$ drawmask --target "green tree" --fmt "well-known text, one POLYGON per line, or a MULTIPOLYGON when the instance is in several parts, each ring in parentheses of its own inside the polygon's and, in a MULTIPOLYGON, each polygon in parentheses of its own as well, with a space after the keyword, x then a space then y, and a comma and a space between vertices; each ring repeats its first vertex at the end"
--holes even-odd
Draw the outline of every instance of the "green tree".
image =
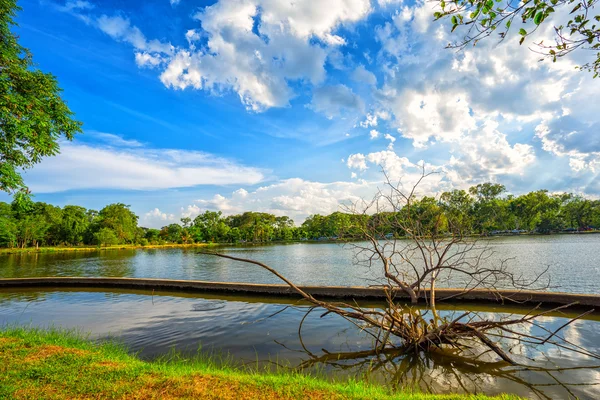
POLYGON ((97 228, 95 232, 103 228, 109 228, 114 232, 118 240, 118 243, 133 243, 135 240, 137 232, 137 228, 138 216, 133 213, 129 208, 129 206, 122 203, 115 203, 104 207, 98 214, 95 224, 97 228))
POLYGON ((440 203, 448 220, 448 229, 452 232, 458 234, 462 233, 467 234, 471 233, 473 226, 473 212, 474 200, 465 190, 453 190, 450 192, 444 192, 440 197, 440 203))
POLYGON ((499 197, 505 190, 504 185, 489 183, 475 185, 469 189, 469 193, 476 198, 473 208, 474 224, 474 228, 482 233, 500 229, 506 229, 507 213, 507 203, 499 197))
POLYGON ((518 30, 519 44, 523 44, 527 38, 537 30, 539 26, 556 15, 557 10, 571 10, 567 17, 554 26, 555 40, 551 43, 536 43, 537 51, 554 61, 571 53, 576 50, 587 50, 594 54, 594 60, 585 64, 579 68, 592 72, 594 78, 598 77, 600 70, 600 15, 593 12, 599 0, 526 0, 518 2, 510 0, 435 0, 441 10, 434 13, 434 19, 450 19, 453 33, 457 28, 463 32, 462 38, 447 46, 453 48, 463 48, 470 44, 476 45, 481 40, 493 34, 498 34, 499 40, 504 40, 511 30, 518 30))
POLYGON ((222 215, 221 211, 216 212, 207 210, 203 213, 197 216, 194 220, 194 225, 200 232, 202 239, 208 241, 218 241, 219 237, 218 236, 221 230, 220 224, 222 215))
POLYGON ((15 219, 13 215, 13 211, 11 205, 0 201, 0 246, 7 247, 12 247, 16 246, 17 234, 17 228, 15 223, 15 219))
POLYGON ((165 240, 172 243, 177 243, 182 242, 182 235, 184 228, 180 225, 175 223, 169 225, 162 228, 160 232, 160 236, 165 240))
POLYGON ((143 228, 145 231, 144 239, 145 237, 150 243, 154 243, 159 239, 160 231, 161 230, 149 228, 143 228))
POLYGON ((60 225, 60 236, 62 241, 68 244, 73 245, 81 244, 84 240, 84 236, 89 226, 90 221, 86 212, 87 211, 84 207, 68 205, 63 208, 62 215, 62 219, 60 225))
POLYGON ((43 239, 44 245, 48 245, 52 246, 61 243, 60 231, 60 227, 63 216, 62 208, 41 202, 37 202, 33 204, 30 212, 32 215, 41 216, 45 222, 46 228, 43 239))
POLYGON ((81 123, 72 118, 73 114, 61 97, 61 91, 55 77, 36 68, 29 51, 18 44, 17 37, 11 30, 15 25, 14 19, 18 8, 15 0, 0 0, 0 172, 0 191, 12 192, 20 190, 24 193, 28 193, 21 175, 21 169, 28 168, 41 161, 42 157, 56 155, 59 151, 58 139, 62 137, 71 140, 75 134, 81 131, 81 123))
POLYGON ((117 236, 113 230, 109 228, 104 227, 94 234, 95 242, 100 246, 106 246, 118 244, 119 240, 117 236))

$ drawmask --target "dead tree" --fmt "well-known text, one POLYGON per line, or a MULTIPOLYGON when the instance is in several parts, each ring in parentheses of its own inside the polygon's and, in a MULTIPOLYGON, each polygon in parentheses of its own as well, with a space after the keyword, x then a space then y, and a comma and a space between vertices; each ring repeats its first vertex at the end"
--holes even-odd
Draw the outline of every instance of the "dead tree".
POLYGON ((380 279, 378 283, 385 295, 385 306, 381 308, 365 308, 356 303, 325 301, 316 298, 269 266, 261 262, 218 253, 202 253, 257 265, 274 274, 305 300, 323 311, 322 316, 333 313, 346 319, 374 338, 374 352, 384 353, 391 349, 397 354, 450 350, 456 353, 470 354, 474 357, 491 352, 505 362, 513 365, 517 364, 503 346, 512 341, 529 344, 548 344, 596 358, 600 357, 569 343, 560 335, 560 331, 582 315, 543 337, 533 337, 520 328, 525 325, 535 325, 538 317, 570 307, 570 305, 542 311, 539 307, 524 316, 492 319, 488 316, 468 311, 459 315, 440 316, 436 308, 437 301, 436 290, 441 285, 463 288, 461 294, 477 289, 486 289, 502 298, 498 288, 523 289, 545 289, 550 284, 543 280, 545 270, 530 280, 511 271, 507 260, 492 263, 493 252, 487 244, 470 237, 466 227, 446 216, 434 207, 425 210, 417 200, 417 188, 429 175, 423 170, 417 182, 405 191, 401 182, 392 182, 386 174, 385 188, 378 191, 373 200, 349 207, 350 212, 367 217, 356 219, 365 222, 353 227, 353 232, 359 231, 364 242, 349 244, 355 249, 355 263, 379 272, 380 279), (427 303, 425 309, 414 306, 420 301, 427 303), (478 355, 473 352, 474 347, 482 350, 478 355), (406 304, 405 297, 410 298, 410 304, 406 304))

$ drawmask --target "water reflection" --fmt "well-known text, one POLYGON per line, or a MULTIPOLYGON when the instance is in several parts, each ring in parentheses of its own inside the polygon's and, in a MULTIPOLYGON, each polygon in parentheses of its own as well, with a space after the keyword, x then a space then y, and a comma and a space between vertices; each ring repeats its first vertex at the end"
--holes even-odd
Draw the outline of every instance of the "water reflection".
MULTIPOLYGON (((130 250, 0 255, 0 278, 47 276, 100 276, 183 279, 234 282, 265 283, 281 283, 278 279, 266 271, 258 267, 209 256, 198 255, 196 249, 149 249, 145 250, 130 250)), ((490 262, 511 258, 510 267, 527 279, 531 279, 548 267, 552 290, 580 293, 596 293, 600 279, 600 235, 560 235, 558 236, 513 238, 509 237, 494 238, 488 242, 496 254, 490 262)), ((371 271, 353 264, 351 248, 332 243, 292 243, 294 244, 245 247, 226 247, 218 251, 233 253, 241 257, 256 259, 270 265, 297 284, 320 285, 363 286, 370 283, 372 278, 380 277, 380 271, 371 271)))
MULTIPOLYGON (((489 354, 467 363, 451 352, 432 353, 428 356, 399 356, 390 351, 374 354, 370 337, 334 314, 321 317, 319 312, 307 315, 299 335, 298 328, 309 306, 283 299, 235 296, 178 294, 165 292, 48 289, 44 291, 32 289, 15 291, 0 290, 0 323, 31 324, 37 326, 57 325, 68 328, 79 327, 96 339, 119 338, 133 351, 148 359, 163 355, 173 348, 192 355, 201 347, 205 351, 215 351, 231 355, 237 363, 322 372, 333 379, 356 377, 392 387, 416 387, 435 392, 483 392, 489 394, 509 392, 528 397, 547 398, 565 398, 574 397, 595 399, 600 397, 598 359, 542 346, 515 346, 510 354, 529 367, 511 366, 498 362, 489 354)), ((600 315, 593 314, 566 327, 560 334, 572 342, 593 352, 600 352, 600 315)), ((537 329, 556 329, 575 314, 554 314, 542 318, 537 329)), ((521 313, 527 311, 514 307, 468 307, 482 313, 521 313)), ((461 313, 465 306, 441 308, 442 313, 461 313)), ((374 307, 378 304, 363 304, 374 307)))

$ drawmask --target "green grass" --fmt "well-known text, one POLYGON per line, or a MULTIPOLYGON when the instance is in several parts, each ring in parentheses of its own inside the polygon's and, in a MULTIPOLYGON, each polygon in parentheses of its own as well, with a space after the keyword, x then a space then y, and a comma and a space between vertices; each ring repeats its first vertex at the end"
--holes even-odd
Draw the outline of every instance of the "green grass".
MULTIPOLYGON (((410 400, 433 399, 492 399, 482 395, 434 395, 404 392, 400 393, 390 393, 383 387, 370 386, 362 382, 351 380, 340 383, 330 383, 316 377, 287 372, 263 373, 241 370, 206 357, 201 357, 191 360, 178 357, 149 362, 143 361, 128 353, 123 346, 113 343, 98 344, 90 341, 77 332, 54 329, 45 330, 17 327, 5 327, 0 332, 0 399, 177 399, 184 398, 225 399, 402 399, 410 400)), ((494 399, 518 399, 513 396, 504 395, 494 399)))

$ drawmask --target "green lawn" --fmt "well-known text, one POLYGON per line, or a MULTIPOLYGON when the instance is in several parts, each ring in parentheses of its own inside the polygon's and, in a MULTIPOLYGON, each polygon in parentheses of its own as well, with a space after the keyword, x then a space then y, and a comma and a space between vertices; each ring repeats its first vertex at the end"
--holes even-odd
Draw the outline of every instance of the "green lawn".
MULTIPOLYGON (((6 327, 0 331, 0 399, 202 399, 433 399, 491 399, 485 396, 433 395, 414 393, 402 393, 390 394, 383 388, 352 381, 341 384, 329 383, 314 377, 287 373, 256 373, 220 366, 215 363, 199 358, 193 361, 188 360, 145 362, 131 355, 121 346, 114 344, 96 344, 85 339, 73 332, 6 327)), ((496 399, 518 399, 512 396, 501 396, 496 399)))

